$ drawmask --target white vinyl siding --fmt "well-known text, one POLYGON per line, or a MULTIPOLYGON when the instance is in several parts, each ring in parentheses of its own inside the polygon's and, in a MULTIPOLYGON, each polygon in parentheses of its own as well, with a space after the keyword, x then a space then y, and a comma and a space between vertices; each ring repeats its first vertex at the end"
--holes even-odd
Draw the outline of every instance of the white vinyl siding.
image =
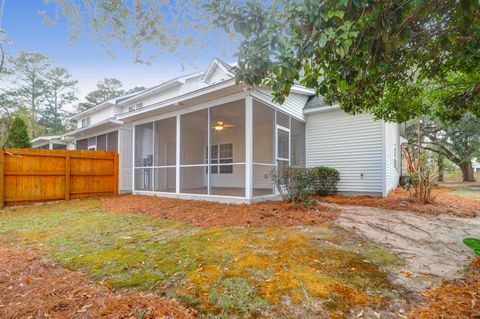
POLYGON ((385 196, 389 192, 397 187, 399 179, 400 173, 401 159, 400 153, 401 149, 400 144, 400 138, 399 125, 395 123, 385 123, 385 140, 386 172, 386 191, 385 196))
MULTIPOLYGON (((276 106, 279 110, 300 120, 304 120, 303 109, 309 97, 310 96, 295 93, 291 93, 286 98, 283 104, 277 104, 276 106)), ((271 89, 265 88, 258 88, 257 90, 262 97, 266 99, 266 102, 272 103, 271 89)))
POLYGON ((340 173, 340 179, 337 190, 340 192, 375 195, 383 195, 383 169, 384 165, 382 135, 383 121, 374 121, 370 114, 348 115, 341 110, 337 109, 328 111, 306 114, 306 147, 307 167, 326 166, 337 169, 340 173))

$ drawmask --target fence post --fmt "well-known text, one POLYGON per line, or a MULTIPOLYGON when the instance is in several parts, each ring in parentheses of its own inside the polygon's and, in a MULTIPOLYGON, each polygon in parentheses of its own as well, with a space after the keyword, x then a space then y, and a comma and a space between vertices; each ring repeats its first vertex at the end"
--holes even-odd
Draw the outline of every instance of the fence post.
POLYGON ((113 192, 115 195, 119 194, 119 156, 118 152, 115 152, 114 159, 114 188, 113 192))
POLYGON ((4 148, 0 149, 0 209, 3 209, 4 207, 4 198, 5 194, 4 189, 4 160, 5 162, 4 155, 4 148))
POLYGON ((65 158, 65 200, 69 200, 70 198, 70 155, 67 154, 65 158))

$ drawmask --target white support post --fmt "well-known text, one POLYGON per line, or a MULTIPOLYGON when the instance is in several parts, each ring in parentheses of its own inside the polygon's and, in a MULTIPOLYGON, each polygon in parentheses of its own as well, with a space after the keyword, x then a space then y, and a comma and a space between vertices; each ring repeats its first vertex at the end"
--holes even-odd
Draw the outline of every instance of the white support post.
POLYGON ((181 179, 180 172, 180 160, 181 150, 180 146, 181 142, 180 136, 181 132, 180 122, 181 123, 180 119, 180 115, 177 115, 176 118, 176 193, 179 194, 180 192, 180 177, 181 179))
POLYGON ((253 198, 253 194, 252 190, 253 186, 253 99, 251 95, 246 97, 245 108, 246 106, 245 115, 245 148, 246 152, 245 165, 245 194, 246 198, 251 199, 253 198))
POLYGON ((211 132, 210 128, 211 120, 211 108, 207 108, 207 114, 208 121, 207 119, 208 124, 207 129, 207 176, 207 194, 211 196, 211 170, 210 166, 211 160, 211 132))
POLYGON ((135 191, 135 171, 136 173, 135 166, 135 158, 136 160, 135 153, 136 144, 135 141, 135 125, 132 125, 132 193, 136 192, 135 191))

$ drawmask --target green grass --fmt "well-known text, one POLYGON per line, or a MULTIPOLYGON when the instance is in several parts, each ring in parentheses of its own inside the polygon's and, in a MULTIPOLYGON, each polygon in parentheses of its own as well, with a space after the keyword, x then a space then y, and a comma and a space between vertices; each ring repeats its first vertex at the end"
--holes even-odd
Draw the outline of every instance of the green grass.
POLYGON ((477 184, 477 186, 475 186, 463 183, 464 184, 461 183, 457 184, 448 184, 447 186, 454 189, 455 191, 450 194, 455 195, 467 197, 474 199, 479 199, 480 201, 480 184, 477 184))
POLYGON ((385 306, 385 295, 400 294, 390 280, 387 269, 393 269, 401 264, 400 260, 390 253, 374 246, 331 224, 313 227, 229 228, 198 228, 182 223, 144 215, 106 213, 97 200, 81 200, 12 210, 0 217, 0 241, 25 246, 58 262, 69 268, 84 270, 95 280, 109 284, 121 290, 147 291, 174 297, 185 305, 197 309, 202 317, 223 318, 270 316, 278 318, 297 316, 317 316, 325 312, 342 317, 347 315, 352 308, 369 306, 380 308, 385 306))

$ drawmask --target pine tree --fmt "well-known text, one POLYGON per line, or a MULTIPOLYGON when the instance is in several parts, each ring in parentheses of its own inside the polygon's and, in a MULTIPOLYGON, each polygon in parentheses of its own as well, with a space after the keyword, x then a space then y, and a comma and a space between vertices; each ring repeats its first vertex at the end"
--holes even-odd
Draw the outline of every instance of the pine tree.
POLYGON ((9 131, 6 144, 6 147, 15 148, 30 148, 32 147, 29 136, 28 131, 28 127, 25 121, 21 117, 16 117, 12 122, 9 131))

